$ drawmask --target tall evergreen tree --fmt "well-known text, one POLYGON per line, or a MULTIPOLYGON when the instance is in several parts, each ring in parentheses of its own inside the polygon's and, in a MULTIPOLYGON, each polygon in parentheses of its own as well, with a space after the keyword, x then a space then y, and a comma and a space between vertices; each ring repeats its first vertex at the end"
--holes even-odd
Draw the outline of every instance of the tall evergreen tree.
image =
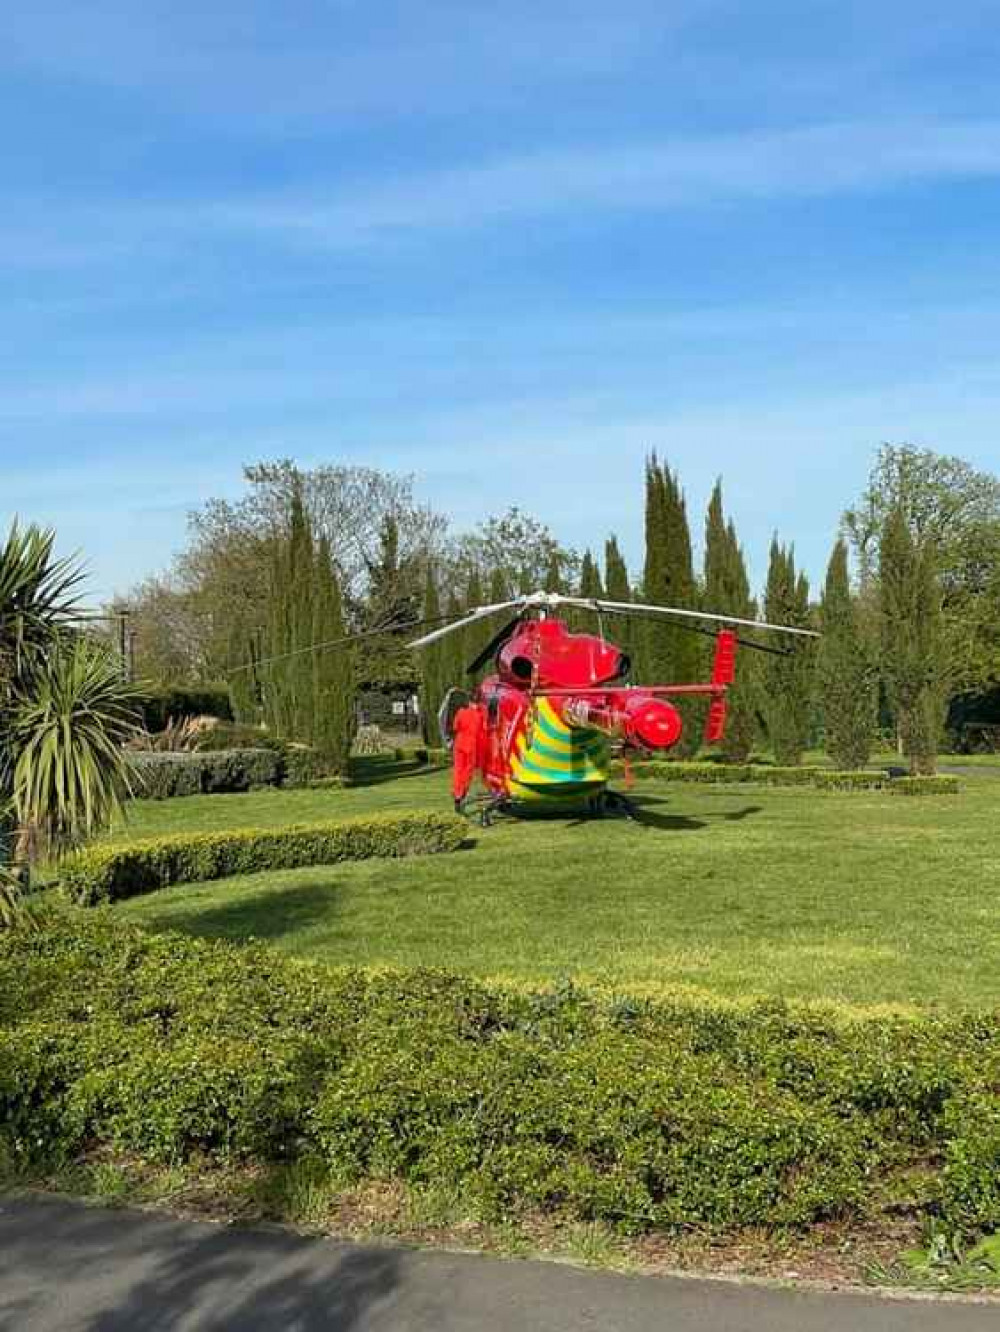
POLYGON ((265 651, 261 670, 265 722, 276 736, 284 738, 293 734, 293 715, 290 673, 292 634, 291 600, 289 596, 290 576, 289 541, 286 533, 272 538, 269 559, 267 612, 268 616, 265 634, 265 651))
MULTIPOLYGON (((653 604, 695 609, 699 601, 685 501, 678 477, 653 454, 647 464, 646 481, 646 557, 644 566, 643 599, 653 604)), ((702 675, 705 662, 703 646, 697 635, 684 626, 651 617, 644 621, 639 635, 642 678, 652 683, 691 683, 702 675)), ((686 700, 682 708, 684 731, 676 752, 687 757, 699 747, 705 709, 697 699, 686 700)))
POLYGON ((612 535, 607 541, 605 547, 605 585, 607 598, 612 601, 629 602, 632 598, 627 566, 619 548, 616 536, 612 535))
POLYGON ((497 567, 491 571, 488 596, 489 604, 500 604, 509 599, 511 594, 504 572, 501 568, 497 567))
MULTIPOLYGON (((437 714, 446 689, 443 681, 442 668, 448 639, 441 639, 421 651, 421 676, 420 705, 424 741, 429 745, 436 746, 442 742, 437 723, 437 714)), ((433 627, 433 622, 441 617, 441 606, 434 567, 428 562, 423 604, 423 616, 433 627)))
POLYGON ((817 654, 817 678, 823 715, 826 750, 838 767, 848 769, 863 768, 870 757, 876 722, 876 672, 872 654, 850 586, 847 543, 839 537, 831 554, 821 606, 821 637, 817 654))
POLYGON ((557 555, 554 551, 549 559, 544 580, 544 591, 552 593, 565 593, 566 589, 563 582, 561 565, 557 555))
POLYGON ((234 619, 229 638, 228 658, 234 667, 241 667, 230 674, 230 694, 234 719, 242 724, 255 725, 261 720, 259 689, 260 660, 263 655, 260 630, 252 630, 243 623, 234 619))
POLYGON ((296 489, 291 502, 289 548, 288 587, 290 643, 287 676, 289 686, 290 732, 292 738, 308 742, 314 732, 314 691, 312 655, 309 650, 313 642, 314 615, 313 596, 316 568, 311 524, 306 513, 300 489, 296 489))
MULTIPOLYGON (((788 765, 798 765, 808 744, 812 711, 815 650, 806 641, 792 646, 788 655, 768 656, 765 677, 766 687, 765 712, 771 745, 778 763, 788 765)), ((765 599, 765 617, 769 622, 796 627, 809 627, 809 586, 805 574, 796 572, 793 550, 780 545, 775 537, 772 542, 765 599)))
MULTIPOLYGON (((441 664, 441 686, 444 694, 452 687, 469 688, 470 682, 466 674, 468 659, 466 652, 466 634, 462 632, 454 632, 441 640, 444 647, 441 664)), ((465 604, 453 589, 448 596, 445 612, 451 621, 461 618, 465 611, 465 604)))
POLYGON ((390 514, 382 520, 377 556, 369 565, 369 592, 361 620, 366 629, 388 629, 385 633, 365 641, 361 649, 361 672, 366 683, 379 685, 388 689, 411 688, 418 684, 418 665, 407 645, 420 618, 420 607, 423 590, 423 566, 415 557, 401 556, 399 529, 396 519, 390 514))
MULTIPOLYGON (((694 609, 698 603, 698 592, 694 575, 691 542, 685 502, 678 477, 653 454, 647 464, 646 481, 646 552, 643 581, 643 596, 648 603, 694 609)), ((680 626, 651 619, 645 622, 643 661, 644 670, 657 682, 688 682, 696 677, 702 664, 702 656, 697 637, 680 626)))
MULTIPOLYGON (((347 770, 354 729, 354 682, 353 651, 346 645, 317 649, 312 655, 312 742, 339 773, 347 770)), ((319 542, 314 569, 312 642, 316 645, 334 644, 346 634, 341 593, 328 539, 324 535, 319 542)))
POLYGON ((914 773, 934 773, 939 735, 943 711, 943 683, 945 675, 945 652, 941 594, 931 541, 914 539, 902 506, 898 504, 889 512, 882 535, 879 556, 879 579, 882 631, 882 673, 896 718, 902 748, 914 773))
POLYGON ((602 598, 604 594, 599 567, 588 549, 584 554, 581 566, 580 586, 579 591, 582 598, 602 598))
MULTIPOLYGON (((605 568, 604 579, 605 593, 608 600, 620 603, 630 603, 633 599, 627 566, 621 553, 616 536, 612 534, 605 543, 605 568)), ((639 680, 642 667, 636 640, 643 628, 630 618, 623 617, 614 619, 614 640, 632 662, 631 676, 632 680, 639 680)))
MULTIPOLYGON (((752 619, 756 617, 758 607, 751 595, 745 560, 732 521, 726 522, 723 505, 722 484, 720 479, 713 490, 706 517, 704 579, 705 606, 708 611, 752 619)), ((727 724, 721 750, 728 761, 745 763, 752 751, 756 735, 756 716, 760 698, 759 665, 749 651, 737 654, 736 679, 728 694, 727 724)))
MULTIPOLYGON (((467 666, 482 650, 496 631, 496 625, 491 615, 470 626, 462 634, 456 636, 462 641, 462 674, 466 683, 471 684, 473 679, 465 674, 467 666)), ((481 578, 478 569, 474 568, 470 576, 465 596, 464 614, 485 604, 481 578)), ((485 668, 476 673, 476 680, 480 679, 485 672, 485 668)))

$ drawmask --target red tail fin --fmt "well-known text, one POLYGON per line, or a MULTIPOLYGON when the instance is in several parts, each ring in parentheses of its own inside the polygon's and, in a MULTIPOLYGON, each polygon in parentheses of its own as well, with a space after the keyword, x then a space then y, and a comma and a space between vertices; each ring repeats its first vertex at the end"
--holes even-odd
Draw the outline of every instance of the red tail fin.
POLYGON ((727 703, 725 697, 717 694, 711 701, 706 722, 704 738, 706 744, 716 744, 722 740, 725 730, 727 711, 727 703))

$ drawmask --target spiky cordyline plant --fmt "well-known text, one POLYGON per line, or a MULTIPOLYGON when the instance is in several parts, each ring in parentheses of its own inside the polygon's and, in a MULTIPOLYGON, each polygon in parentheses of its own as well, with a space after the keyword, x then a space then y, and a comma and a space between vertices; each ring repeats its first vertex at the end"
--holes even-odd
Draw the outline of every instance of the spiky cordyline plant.
POLYGON ((79 611, 78 592, 84 574, 73 560, 53 558, 54 532, 33 526, 22 529, 15 520, 0 551, 0 712, 22 673, 52 646, 53 638, 79 611))
MULTIPOLYGON (((0 550, 0 871, 12 857, 22 862, 32 847, 60 849, 106 825, 127 793, 126 771, 120 743, 131 733, 135 691, 121 680, 117 665, 106 647, 80 634, 72 625, 79 612, 77 593, 83 575, 75 561, 54 558, 54 533, 31 526, 21 529, 15 522, 0 550)), ((5 919, 14 911, 18 875, 3 870, 0 912, 5 919)))
POLYGON ((135 732, 135 702, 138 692, 122 680, 119 665, 107 648, 83 636, 62 639, 55 651, 31 672, 30 688, 14 711, 11 732, 14 752, 13 789, 14 803, 20 828, 36 839, 40 850, 54 853, 76 844, 107 827, 129 793, 123 745, 135 732))

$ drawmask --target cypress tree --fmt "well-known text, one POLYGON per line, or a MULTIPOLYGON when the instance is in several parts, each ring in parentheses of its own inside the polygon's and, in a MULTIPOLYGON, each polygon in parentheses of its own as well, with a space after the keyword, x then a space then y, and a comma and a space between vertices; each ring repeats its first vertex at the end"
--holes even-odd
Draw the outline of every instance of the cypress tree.
MULTIPOLYGON (((423 736, 425 743, 433 746, 441 743, 437 722, 437 715, 445 690, 442 679, 442 667, 447 639, 443 639, 424 649, 421 654, 421 679, 420 702, 423 736)), ((441 617, 441 605, 433 566, 428 562, 423 602, 423 615, 426 620, 433 621, 441 617)))
MULTIPOLYGON (((772 749, 779 764, 798 765, 809 741, 813 691, 814 650, 805 643, 795 642, 788 655, 769 656, 765 674, 766 688, 765 710, 772 749)), ((793 550, 780 546, 776 537, 772 540, 765 600, 765 617, 769 622, 797 627, 809 627, 809 587, 805 575, 796 573, 793 550)))
MULTIPOLYGON (((466 673, 467 658, 466 653, 466 632, 460 631, 448 635, 442 641, 443 649, 441 661, 441 686, 443 695, 452 687, 468 689, 470 683, 466 673)), ((448 596, 446 613, 451 621, 460 619, 465 612, 464 605, 453 590, 448 596)))
MULTIPOLYGON (((709 612, 754 619, 758 608, 751 595, 745 560, 732 521, 726 522, 723 507, 722 484, 720 479, 714 487, 706 515, 704 577, 705 607, 709 612)), ((729 762, 746 762, 752 751, 756 735, 756 716, 760 693, 759 682, 759 665, 750 652, 738 653, 735 684, 728 691, 727 723, 721 751, 729 762)))
POLYGON ((617 538, 613 535, 606 541, 605 552, 605 583, 607 598, 612 601, 628 602, 632 599, 627 567, 618 545, 617 538))
POLYGON ((251 725, 257 724, 260 719, 260 703, 258 692, 259 661, 262 655, 260 632, 249 629, 245 624, 234 618, 228 638, 228 657, 232 664, 241 668, 233 671, 230 677, 230 695, 234 719, 239 723, 251 725))
POLYGON ((288 589, 290 640, 288 669, 290 738, 307 743, 312 738, 314 718, 312 654, 309 649, 313 643, 313 590, 315 578, 315 559, 311 528, 300 492, 297 488, 292 497, 289 544, 289 582, 288 589))
POLYGON ((560 564, 557 553, 553 552, 550 556, 546 570, 543 590, 550 593, 564 593, 566 590, 563 582, 560 564))
MULTIPOLYGON (((630 603, 633 599, 627 566, 621 553, 616 536, 612 534, 605 543, 605 571, 604 582, 607 600, 622 603, 630 603)), ((640 674, 642 664, 638 657, 638 651, 636 643, 637 631, 642 629, 630 618, 616 618, 613 622, 613 640, 632 661, 631 678, 636 679, 642 678, 640 674)))
MULTIPOLYGON (((645 511, 644 524, 645 552, 642 583, 642 599, 650 604, 666 604, 669 582, 666 534, 666 499, 663 473, 655 453, 647 460, 645 478, 645 511)), ((643 620, 636 625, 635 642, 640 678, 647 683, 665 681, 670 673, 669 646, 666 636, 659 632, 661 626, 657 621, 643 620)))
POLYGON ((895 505, 888 516, 880 545, 879 577, 882 632, 882 670, 890 703, 895 713, 902 748, 914 774, 932 774, 935 770, 939 733, 943 712, 944 646, 941 592, 930 541, 915 542, 901 505, 895 505))
MULTIPOLYGON (((646 481, 646 552, 643 581, 643 597, 651 604, 695 609, 698 602, 686 505, 677 476, 653 454, 647 464, 646 481)), ((688 682, 696 679, 703 664, 703 655, 696 637, 678 625, 650 619, 644 625, 643 669, 654 683, 688 682)))
POLYGON ((490 577, 488 598, 489 604, 500 604, 510 599, 510 589, 502 570, 498 567, 493 569, 490 577))
MULTIPOLYGON (((646 483, 646 556, 644 568, 644 599, 652 604, 695 609, 698 604, 698 591, 694 575, 691 542, 685 501, 678 477, 653 454, 647 464, 646 483)), ((650 618, 643 622, 639 635, 642 676, 647 683, 692 683, 703 675, 705 663, 704 647, 696 635, 683 625, 650 618)), ((682 707, 684 731, 676 753, 687 756, 695 753, 700 743, 701 725, 705 709, 699 700, 687 700, 682 707)))
POLYGON ((601 599, 604 595, 599 568, 590 551, 586 550, 582 559, 580 581, 580 597, 601 599))
POLYGON ((831 554, 821 606, 821 638, 817 656, 817 677, 823 714, 826 750, 837 766, 846 769, 862 768, 870 758, 876 719, 875 672, 869 645, 864 634, 850 585, 847 543, 839 537, 831 554))
POLYGON ((270 550, 268 585, 268 621, 265 634, 265 660, 262 666, 262 678, 265 722, 277 737, 285 738, 291 735, 292 727, 289 674, 292 633, 291 604, 289 595, 290 575, 289 546, 287 535, 273 537, 270 550))
POLYGON ((370 583, 364 622, 365 628, 374 629, 392 627, 392 631, 367 640, 360 648, 365 682, 390 690, 409 689, 418 682, 418 664, 406 645, 419 618, 419 608, 423 587, 423 566, 413 558, 401 556, 398 522, 388 514, 380 526, 378 556, 369 566, 370 583))
MULTIPOLYGON (((342 646, 319 649, 311 654, 312 678, 312 742, 338 773, 347 771, 354 726, 354 681, 353 654, 346 644, 342 646)), ((312 641, 315 645, 333 643, 346 635, 340 588, 328 541, 324 535, 319 542, 314 569, 312 641)))
MULTIPOLYGON (((465 675, 466 666, 481 652, 497 629, 491 617, 487 617, 470 626, 462 634, 455 636, 462 640, 462 652, 461 675, 468 684, 473 684, 472 678, 465 675)), ((473 568, 466 590, 463 614, 485 604, 484 599, 481 578, 477 568, 473 568)), ((483 670, 476 674, 476 679, 481 678, 483 670)))

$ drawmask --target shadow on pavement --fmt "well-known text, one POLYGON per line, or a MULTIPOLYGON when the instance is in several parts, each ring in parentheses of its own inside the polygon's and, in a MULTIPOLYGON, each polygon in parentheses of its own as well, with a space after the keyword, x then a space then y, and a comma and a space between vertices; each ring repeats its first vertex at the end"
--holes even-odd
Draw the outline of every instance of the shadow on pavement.
POLYGON ((173 1332, 190 1328, 234 1329, 244 1332, 352 1332, 366 1325, 370 1316, 394 1298, 402 1253, 391 1249, 341 1247, 276 1231, 246 1231, 225 1227, 193 1226, 163 1218, 144 1217, 139 1226, 124 1212, 33 1204, 29 1210, 19 1211, 17 1226, 3 1225, 2 1289, 14 1275, 14 1289, 9 1303, 0 1293, 0 1327, 21 1328, 70 1326, 92 1332, 173 1332), (39 1253, 50 1252, 55 1239, 61 1257, 52 1263, 44 1295, 32 1297, 17 1292, 16 1272, 37 1263, 39 1253), (79 1295, 68 1323, 61 1323, 59 1286, 67 1282, 76 1283, 79 1295))

